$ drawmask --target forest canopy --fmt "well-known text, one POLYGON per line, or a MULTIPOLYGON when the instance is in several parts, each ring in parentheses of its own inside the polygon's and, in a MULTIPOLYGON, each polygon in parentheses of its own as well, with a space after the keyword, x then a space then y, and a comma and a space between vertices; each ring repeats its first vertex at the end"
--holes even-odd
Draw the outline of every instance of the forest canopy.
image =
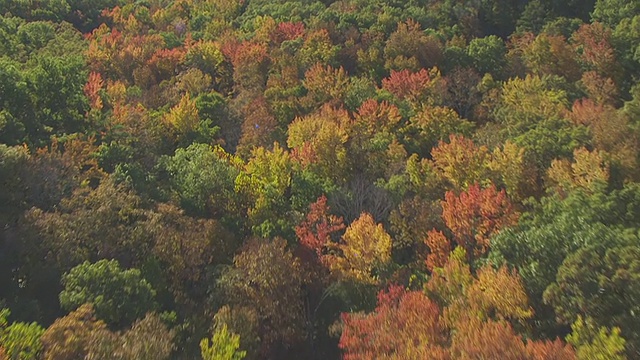
POLYGON ((0 0, 0 360, 143 359, 461 359, 573 360, 640 359, 640 0, 473 0, 135 0, 0 0))

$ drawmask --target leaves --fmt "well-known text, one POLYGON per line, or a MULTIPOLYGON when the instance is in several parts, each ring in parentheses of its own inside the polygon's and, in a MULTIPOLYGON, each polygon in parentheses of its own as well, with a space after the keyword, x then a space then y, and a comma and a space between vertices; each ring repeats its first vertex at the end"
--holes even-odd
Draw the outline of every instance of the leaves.
POLYGON ((380 268, 391 260, 391 251, 392 239, 384 230, 382 224, 376 224, 371 215, 363 213, 359 218, 349 225, 344 234, 340 243, 330 245, 338 253, 334 254, 327 254, 325 260, 330 264, 330 268, 340 279, 350 280, 367 284, 376 284, 379 280, 375 270, 380 268))
POLYGON ((528 341, 526 345, 526 349, 530 359, 533 360, 572 360, 576 359, 575 351, 571 345, 563 342, 558 338, 554 341, 547 340, 543 341, 528 341))
POLYGON ((413 149, 417 150, 419 154, 428 154, 434 147, 454 134, 464 136, 469 134, 473 126, 470 122, 460 118, 454 110, 444 107, 426 107, 421 111, 409 119, 409 124, 402 129, 405 134, 407 140, 413 149))
MULTIPOLYGON (((511 358, 523 360, 638 357, 636 265, 640 213, 638 107, 640 7, 621 0, 531 0, 328 1, 210 0, 148 1, 102 0, 0 0, 0 256, 0 305, 12 310, 11 324, 0 316, 0 339, 11 326, 18 344, 32 329, 30 323, 53 324, 43 336, 40 358, 135 359, 179 357, 280 358, 446 359, 511 358), (586 319, 574 332, 575 347, 558 340, 581 315, 586 319), (159 315, 148 312, 158 307, 169 312, 159 315)), ((16 357, 14 349, 0 342, 0 358, 16 357)))
POLYGON ((305 167, 322 177, 340 184, 346 180, 350 166, 347 154, 346 144, 349 138, 349 124, 350 120, 346 112, 329 107, 323 107, 319 112, 293 121, 289 126, 287 144, 292 150, 293 157, 305 167))
POLYGON ((469 321, 465 326, 459 329, 459 333, 453 336, 452 345, 452 359, 481 359, 492 358, 511 359, 513 360, 526 358, 526 349, 524 343, 520 337, 516 335, 509 323, 491 321, 487 322, 469 321))
POLYGON ((442 203, 444 221, 448 228, 453 232, 455 241, 466 250, 468 255, 472 258, 477 258, 486 253, 490 245, 489 241, 490 237, 498 232, 503 228, 513 225, 517 222, 518 214, 513 208, 504 190, 499 191, 492 185, 484 189, 477 185, 471 185, 467 191, 461 193, 457 196, 451 191, 447 192, 442 203))
POLYGON ((426 90, 425 88, 431 80, 428 71, 423 69, 415 74, 408 70, 396 71, 392 71, 388 78, 383 79, 383 88, 387 90, 396 96, 401 99, 408 97, 412 99, 416 99, 426 90))
POLYGON ((595 326, 612 328, 617 327, 621 328, 627 341, 626 345, 627 353, 632 355, 638 348, 637 325, 633 318, 635 313, 639 311, 635 302, 631 300, 638 291, 637 269, 640 264, 640 249, 636 246, 616 246, 609 243, 610 247, 605 250, 603 245, 597 245, 583 248, 568 256, 558 270, 556 282, 548 287, 544 295, 545 301, 553 306, 559 321, 570 324, 578 320, 579 316, 588 316, 595 326))
POLYGON ((346 91, 348 82, 348 75, 342 67, 336 69, 330 66, 324 66, 319 62, 305 72, 305 79, 303 83, 309 92, 307 96, 314 107, 318 104, 327 104, 333 106, 337 106, 343 102, 346 95, 346 91))
POLYGON ((302 287, 305 282, 298 259, 294 258, 291 252, 286 249, 286 243, 283 239, 277 238, 271 241, 256 239, 247 244, 243 251, 234 258, 234 266, 225 273, 220 280, 221 285, 227 294, 229 300, 235 304, 252 307, 257 312, 263 349, 267 353, 280 343, 292 345, 302 338, 303 316, 302 287))
POLYGON ((329 208, 327 204, 327 198, 323 195, 315 202, 310 205, 310 210, 304 221, 299 224, 296 228, 296 233, 301 245, 314 252, 319 259, 322 255, 324 249, 332 239, 331 236, 335 233, 340 231, 345 228, 342 218, 329 214, 329 208))
POLYGON ((255 234, 259 236, 268 237, 282 232, 286 218, 282 216, 287 210, 287 200, 286 195, 290 188, 292 180, 292 170, 293 166, 290 154, 278 144, 274 143, 273 151, 260 147, 252 151, 252 157, 235 179, 235 191, 248 197, 250 204, 247 212, 249 220, 255 234))
POLYGON ((173 132, 174 130, 179 139, 188 136, 197 130, 200 120, 195 101, 192 100, 189 95, 184 95, 176 106, 172 108, 170 112, 166 115, 165 120, 172 128, 173 132))
POLYGON ((230 232, 216 220, 208 219, 198 219, 187 216, 184 212, 175 206, 160 203, 157 208, 142 225, 144 230, 153 240, 153 247, 151 253, 159 260, 162 272, 168 282, 167 286, 174 296, 175 301, 190 309, 195 308, 197 303, 203 300, 206 296, 205 284, 209 281, 209 270, 213 265, 231 260, 232 254, 231 249, 235 245, 234 238, 230 232))
POLYGON ((576 321, 572 325, 572 333, 567 336, 567 342, 573 345, 577 348, 576 358, 580 360, 585 359, 608 359, 621 360, 626 359, 623 353, 625 341, 620 335, 620 331, 617 327, 610 330, 604 327, 597 327, 590 318, 585 319, 578 317, 576 321))
POLYGON ((169 174, 171 186, 173 190, 179 198, 182 206, 190 212, 202 215, 217 216, 222 216, 225 210, 233 209, 234 197, 234 182, 239 173, 239 168, 240 163, 238 159, 228 154, 220 147, 213 147, 203 144, 193 144, 186 148, 179 148, 172 157, 166 157, 161 164, 169 174))
POLYGON ((138 269, 122 270, 116 261, 101 260, 93 264, 86 262, 73 268, 61 278, 64 289, 60 294, 60 302, 62 307, 68 310, 74 310, 86 303, 92 304, 98 317, 113 326, 122 326, 130 323, 141 317, 155 306, 154 302, 155 292, 147 281, 141 277, 138 269))
POLYGON ((344 329, 342 333, 339 346, 345 351, 344 358, 353 360, 362 359, 368 359, 374 356, 387 359, 399 359, 414 356, 428 356, 434 359, 448 359, 447 353, 443 347, 445 339, 443 330, 439 323, 439 308, 419 291, 407 292, 398 287, 391 287, 388 293, 381 292, 378 296, 378 305, 375 311, 369 314, 343 314, 342 318, 344 329))
POLYGON ((475 183, 479 183, 488 178, 489 173, 486 164, 489 159, 489 150, 484 146, 477 147, 472 140, 466 138, 462 135, 449 135, 449 144, 442 141, 438 141, 438 146, 431 151, 435 167, 455 186, 463 189, 468 187, 475 183))
POLYGON ((93 306, 87 303, 82 305, 78 308, 67 315, 58 319, 51 325, 46 330, 42 336, 43 350, 43 356, 45 360, 72 360, 86 357, 90 351, 91 340, 95 332, 106 331, 106 324, 100 320, 96 320, 94 315, 93 306))
POLYGON ((609 167, 603 158, 602 154, 597 152, 590 152, 584 148, 574 150, 574 162, 570 163, 566 160, 553 160, 548 171, 549 178, 562 190, 566 192, 579 188, 591 192, 595 192, 606 187, 609 179, 609 167))
POLYGON ((240 343, 240 338, 237 334, 231 333, 228 330, 226 324, 224 324, 221 329, 215 332, 210 342, 209 339, 204 339, 200 342, 200 346, 202 354, 202 358, 206 360, 241 360, 246 356, 246 352, 238 350, 240 343))
POLYGON ((386 69, 398 70, 408 69, 415 70, 422 68, 432 68, 440 62, 442 55, 441 45, 437 38, 427 35, 421 31, 420 24, 412 20, 408 20, 405 22, 399 23, 396 31, 389 36, 384 49, 384 53, 386 60, 385 65, 386 69))
POLYGON ((9 359, 37 360, 41 354, 43 345, 40 339, 45 330, 35 322, 31 323, 14 322, 10 325, 7 324, 6 317, 11 313, 4 309, 0 313, 0 345, 4 350, 9 359))
POLYGON ((449 241, 442 232, 434 230, 429 231, 425 240, 425 244, 429 247, 429 253, 426 260, 427 270, 432 271, 436 268, 443 268, 449 257, 451 250, 451 245, 449 241))

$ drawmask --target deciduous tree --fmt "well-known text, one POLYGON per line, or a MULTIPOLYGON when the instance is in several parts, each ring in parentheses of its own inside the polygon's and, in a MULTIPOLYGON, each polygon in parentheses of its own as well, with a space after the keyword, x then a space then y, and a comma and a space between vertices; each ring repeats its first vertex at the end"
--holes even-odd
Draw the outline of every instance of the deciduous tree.
POLYGON ((343 329, 339 345, 344 352, 344 358, 354 360, 375 358, 390 359, 416 358, 449 359, 448 353, 446 349, 446 334, 440 323, 438 306, 422 293, 418 291, 405 292, 401 287, 392 286, 387 293, 381 291, 378 296, 378 305, 373 313, 365 314, 359 313, 342 315, 343 329))
POLYGON ((300 263, 286 247, 286 241, 280 238, 272 240, 252 240, 246 246, 234 259, 234 266, 224 273, 220 281, 229 301, 236 305, 247 306, 255 310, 258 316, 259 331, 261 335, 262 353, 266 355, 292 346, 304 338, 303 285, 306 281, 303 277, 300 263))
POLYGON ((349 225, 345 232, 340 243, 331 246, 336 253, 326 255, 326 260, 329 264, 331 269, 339 278, 369 284, 375 284, 379 282, 378 274, 376 274, 376 270, 378 270, 391 260, 391 253, 392 239, 385 231, 382 224, 376 224, 372 216, 367 213, 363 213, 359 218, 349 225))
POLYGON ((426 264, 428 270, 432 271, 436 268, 443 268, 448 260, 451 250, 451 246, 450 242, 443 233, 434 229, 428 232, 425 242, 429 249, 429 254, 427 255, 426 264))
POLYGON ((254 234, 264 237, 281 234, 293 227, 287 223, 290 219, 286 216, 290 206, 288 202, 288 193, 291 186, 293 166, 291 155, 276 142, 271 150, 260 147, 252 151, 250 159, 235 179, 235 191, 248 198, 249 206, 247 213, 254 234))
POLYGON ((226 324, 224 324, 221 329, 215 332, 211 340, 205 338, 200 343, 201 352, 203 360, 242 360, 246 355, 246 351, 239 350, 240 342, 240 336, 228 331, 226 324))
POLYGON ((7 308, 0 310, 0 345, 4 350, 8 359, 31 360, 39 359, 41 355, 43 346, 41 341, 41 337, 45 330, 38 324, 34 322, 30 323, 14 322, 9 325, 6 318, 11 314, 7 308))
POLYGON ((155 307, 154 299, 155 292, 147 281, 141 277, 140 271, 136 269, 122 270, 116 260, 102 260, 92 264, 87 261, 75 267, 62 277, 62 282, 64 289, 60 294, 60 305, 67 310, 74 310, 86 303, 92 304, 98 317, 114 327, 127 325, 140 318, 148 311, 155 307))
POLYGON ((227 153, 221 147, 214 147, 204 144, 193 144, 188 147, 177 149, 172 157, 166 157, 161 160, 161 166, 168 172, 171 188, 180 201, 181 206, 190 213, 202 216, 221 217, 228 211, 234 209, 234 182, 240 171, 241 160, 227 153))
POLYGON ((384 49, 384 55, 386 60, 385 67, 390 70, 406 70, 417 71, 423 68, 431 68, 439 64, 442 59, 442 46, 436 37, 425 34, 421 29, 420 24, 412 20, 408 20, 405 22, 398 23, 397 30, 389 36, 384 49))
POLYGON ((625 340, 621 335, 619 328, 615 327, 611 329, 604 327, 599 327, 589 318, 583 319, 580 315, 571 327, 572 331, 567 337, 567 342, 576 347, 576 356, 577 360, 597 359, 623 360, 627 358, 624 354, 625 340))
POLYGON ((588 192, 596 192, 604 190, 608 184, 609 178, 609 165, 601 152, 595 151, 591 152, 583 148, 574 150, 574 161, 570 162, 564 159, 552 161, 551 166, 547 172, 550 179, 556 185, 558 190, 562 192, 567 192, 575 189, 580 188, 588 192))
POLYGON ((349 139, 350 119, 347 112, 330 107, 323 107, 320 111, 295 120, 289 125, 287 143, 288 147, 292 149, 292 157, 305 168, 337 185, 345 183, 349 176, 350 162, 347 152, 346 144, 349 139))
POLYGON ((637 303, 631 299, 636 297, 640 290, 640 279, 637 275, 640 264, 640 249, 634 245, 623 246, 611 242, 583 248, 568 256, 558 270, 556 277, 556 282, 548 287, 544 295, 545 301, 553 306, 558 320, 563 323, 570 324, 574 323, 580 315, 589 316, 596 327, 620 328, 626 340, 626 351, 629 356, 633 356, 640 348, 637 335, 638 329, 637 323, 630 314, 634 314, 639 311, 637 303))
POLYGON ((296 234, 301 245, 305 247, 309 250, 315 253, 318 259, 323 255, 323 251, 330 241, 332 241, 332 235, 344 229, 343 219, 329 213, 329 208, 327 204, 327 198, 323 195, 310 205, 310 209, 304 220, 296 227, 296 234))
POLYGON ((475 183, 482 183, 489 178, 489 170, 487 165, 490 158, 490 154, 486 146, 476 146, 471 139, 468 139, 461 135, 452 135, 449 136, 449 143, 442 141, 438 141, 438 146, 432 149, 431 154, 436 168, 458 189, 465 189, 471 186, 475 183))
POLYGON ((410 118, 408 124, 401 129, 405 137, 404 141, 408 144, 408 148, 425 157, 430 153, 435 146, 453 136, 469 136, 473 127, 473 124, 461 118, 454 110, 444 107, 435 107, 425 106, 422 110, 410 118))
POLYGON ((57 319, 47 328, 42 337, 43 349, 43 358, 46 360, 65 360, 84 359, 88 354, 90 350, 90 342, 94 332, 107 330, 106 325, 103 321, 96 319, 94 313, 92 305, 88 303, 82 305, 78 308, 67 315, 57 319))
POLYGON ((500 321, 493 321, 483 322, 476 320, 470 320, 460 325, 452 339, 451 351, 452 359, 484 359, 495 358, 515 360, 527 358, 526 347, 521 337, 517 335, 508 323, 500 321))

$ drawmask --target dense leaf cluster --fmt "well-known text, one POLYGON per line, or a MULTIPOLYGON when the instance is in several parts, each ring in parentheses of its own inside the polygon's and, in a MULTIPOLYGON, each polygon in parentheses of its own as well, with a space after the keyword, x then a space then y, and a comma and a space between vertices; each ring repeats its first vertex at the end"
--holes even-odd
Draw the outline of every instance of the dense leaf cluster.
POLYGON ((98 0, 0 0, 0 310, 0 359, 482 359, 640 359, 640 3, 636 0, 463 0, 98 0))

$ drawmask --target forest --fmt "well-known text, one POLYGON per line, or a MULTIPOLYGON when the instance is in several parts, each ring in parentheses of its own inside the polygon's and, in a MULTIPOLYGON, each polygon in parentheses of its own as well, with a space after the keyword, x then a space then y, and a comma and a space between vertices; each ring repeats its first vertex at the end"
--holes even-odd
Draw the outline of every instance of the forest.
POLYGON ((640 360, 640 0, 0 0, 0 360, 328 359, 541 360, 640 360))

